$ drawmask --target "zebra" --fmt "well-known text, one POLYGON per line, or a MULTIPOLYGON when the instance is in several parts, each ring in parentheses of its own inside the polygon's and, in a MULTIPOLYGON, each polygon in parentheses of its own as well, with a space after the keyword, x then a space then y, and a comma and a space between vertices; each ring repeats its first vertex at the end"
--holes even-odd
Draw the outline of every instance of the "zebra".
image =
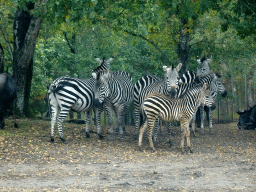
MULTIPOLYGON (((67 116, 70 110, 78 112, 85 112, 86 120, 86 136, 90 138, 89 131, 90 115, 93 104, 95 81, 93 77, 85 80, 68 76, 61 76, 52 82, 49 88, 48 94, 51 111, 51 142, 54 142, 54 128, 59 107, 60 108, 60 112, 57 119, 57 125, 60 138, 64 143, 66 140, 64 137, 62 129, 62 124, 64 120, 67 116)), ((114 59, 110 58, 107 62, 105 59, 102 60, 100 66, 96 68, 93 72, 96 73, 101 70, 108 69, 109 67, 109 63, 114 59)), ((96 109, 96 114, 101 113, 102 109, 102 106, 98 106, 96 109)), ((100 125, 100 119, 96 117, 97 126, 97 130, 100 125)), ((100 61, 100 59, 96 58, 97 61, 100 61)))
MULTIPOLYGON (((201 106, 197 112, 196 114, 196 118, 198 123, 201 122, 201 124, 200 129, 201 127, 201 133, 204 133, 204 124, 203 126, 204 118, 204 110, 206 111, 207 119, 208 119, 209 129, 211 133, 213 133, 212 120, 212 112, 215 108, 215 106, 210 107, 210 108, 206 106, 201 106)), ((223 96, 221 97, 226 97, 227 93, 223 84, 221 80, 221 75, 217 74, 216 74, 218 78, 213 79, 213 80, 210 85, 210 89, 211 95, 215 103, 217 99, 217 95, 220 94, 223 96)), ((195 129, 194 131, 195 124, 194 126, 193 124, 192 129, 195 136, 195 129)))
MULTIPOLYGON (((112 113, 113 109, 117 117, 117 122, 116 124, 122 138, 123 138, 124 125, 126 112, 128 109, 130 102, 132 102, 134 98, 134 86, 132 82, 132 79, 129 73, 122 71, 113 72, 109 71, 102 71, 97 74, 93 73, 92 74, 96 81, 94 92, 95 93, 93 102, 95 106, 98 106, 104 104, 105 109, 106 109, 109 121, 111 137, 114 133, 112 113)), ((98 134, 101 134, 100 126, 97 130, 98 134)))
POLYGON ((177 92, 179 78, 179 74, 178 73, 181 68, 182 64, 180 62, 176 68, 172 67, 172 65, 169 69, 167 66, 163 66, 163 69, 165 73, 164 76, 164 80, 154 75, 148 75, 144 76, 137 81, 134 87, 134 103, 135 113, 134 111, 135 119, 135 139, 137 139, 138 132, 139 126, 139 122, 141 125, 143 120, 140 111, 140 107, 146 96, 151 93, 157 92, 162 93, 169 96, 174 97, 176 96, 177 92))
POLYGON ((210 107, 214 101, 211 97, 209 88, 207 89, 207 83, 202 83, 195 86, 184 94, 181 98, 171 98, 163 94, 159 93, 154 93, 149 95, 143 102, 141 108, 142 112, 145 114, 146 118, 145 122, 140 129, 138 145, 141 150, 141 148, 143 135, 148 126, 149 130, 148 137, 151 149, 155 151, 154 145, 152 139, 152 133, 155 121, 159 118, 163 120, 168 122, 173 121, 180 121, 181 130, 182 132, 181 146, 181 150, 184 154, 184 146, 185 138, 187 138, 187 145, 189 149, 189 152, 193 152, 192 151, 190 140, 190 135, 189 124, 194 115, 195 115, 196 111, 200 105, 205 105, 210 107))

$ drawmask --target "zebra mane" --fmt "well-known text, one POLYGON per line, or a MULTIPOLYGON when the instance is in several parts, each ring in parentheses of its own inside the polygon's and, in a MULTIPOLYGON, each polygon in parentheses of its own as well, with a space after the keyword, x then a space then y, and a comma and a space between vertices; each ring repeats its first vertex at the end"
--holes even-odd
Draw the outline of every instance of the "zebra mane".
POLYGON ((201 91, 202 89, 209 90, 210 87, 211 86, 205 83, 200 83, 198 84, 197 84, 187 91, 185 93, 182 97, 179 98, 185 98, 198 93, 198 91, 201 91))
POLYGON ((219 73, 215 73, 218 78, 221 78, 221 75, 219 73))
POLYGON ((190 71, 186 71, 182 76, 179 81, 182 83, 191 83, 195 80, 196 76, 196 72, 195 72, 191 70, 190 71))
POLYGON ((202 63, 206 60, 207 60, 205 56, 201 59, 201 63, 202 63))
POLYGON ((114 59, 112 58, 108 59, 110 60, 105 60, 105 56, 102 61, 98 58, 95 57, 96 59, 100 64, 98 67, 93 70, 92 69, 92 73, 97 73, 101 71, 108 70, 110 69, 110 62, 114 59))
POLYGON ((209 78, 209 77, 213 79, 214 78, 216 74, 214 72, 210 72, 210 73, 206 75, 199 77, 201 76, 196 76, 194 81, 196 82, 194 83, 200 84, 202 81, 202 79, 209 78))

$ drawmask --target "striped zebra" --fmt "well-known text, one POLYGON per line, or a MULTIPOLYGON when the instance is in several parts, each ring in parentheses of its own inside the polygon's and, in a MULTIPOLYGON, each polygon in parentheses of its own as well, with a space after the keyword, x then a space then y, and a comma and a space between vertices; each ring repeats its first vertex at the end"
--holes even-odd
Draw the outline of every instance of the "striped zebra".
MULTIPOLYGON (((197 112, 196 117, 198 124, 200 123, 201 133, 204 133, 204 124, 203 126, 205 116, 204 115, 204 111, 206 111, 207 121, 208 119, 209 129, 211 133, 213 133, 212 120, 212 112, 215 108, 215 106, 210 107, 210 108, 206 106, 201 106, 197 112)), ((216 74, 218 78, 213 79, 213 80, 210 85, 210 89, 211 95, 215 103, 217 99, 217 95, 220 94, 223 96, 221 97, 226 97, 227 93, 223 84, 221 80, 221 76, 218 74, 216 74)), ((193 124, 192 129, 195 135, 195 124, 194 126, 193 124)))
MULTIPOLYGON (((178 73, 181 68, 182 64, 181 63, 175 68, 172 67, 168 68, 167 66, 163 66, 163 69, 165 73, 164 76, 164 80, 154 75, 148 75, 144 76, 136 82, 135 86, 134 87, 134 101, 135 113, 134 111, 135 117, 135 140, 137 137, 139 128, 139 124, 143 124, 143 120, 140 111, 141 104, 142 104, 145 98, 148 94, 155 93, 155 92, 162 93, 169 96, 174 97, 176 96, 177 92, 178 85, 179 75, 178 73)), ((158 120, 157 123, 155 124, 158 124, 158 120)))
POLYGON ((191 153, 192 151, 190 140, 190 135, 189 124, 191 120, 195 114, 197 110, 200 105, 206 105, 211 107, 213 100, 210 95, 210 91, 207 88, 207 83, 202 83, 204 84, 199 84, 195 86, 184 94, 181 98, 171 98, 163 94, 157 93, 150 94, 143 102, 141 108, 146 117, 146 121, 140 129, 138 146, 141 150, 142 138, 144 133, 147 128, 149 129, 148 134, 149 143, 152 150, 155 150, 154 145, 152 139, 152 133, 155 121, 160 118, 164 121, 170 122, 173 121, 180 121, 181 130, 182 132, 181 146, 181 150, 184 154, 184 147, 185 137, 187 140, 187 145, 191 153))
MULTIPOLYGON (((219 77, 215 74, 216 73, 210 72, 209 74, 199 78, 199 77, 196 76, 196 72, 192 71, 186 71, 188 72, 184 73, 180 80, 179 86, 177 92, 177 97, 175 98, 180 98, 187 93, 190 89, 199 84, 201 84, 205 83, 210 86, 212 82, 213 81, 219 77), (185 82, 187 83, 182 83, 185 82)), ((169 133, 169 140, 171 146, 171 123, 168 123, 167 128, 167 129, 169 133)), ((157 135, 159 131, 158 128, 160 127, 156 127, 156 129, 154 129, 153 136, 155 142, 157 139, 157 135)), ((192 121, 192 130, 195 136, 195 128, 193 127, 195 124, 195 116, 192 121)))
MULTIPOLYGON (((114 133, 113 122, 112 111, 114 111, 117 117, 117 122, 116 124, 121 136, 123 137, 123 132, 125 124, 125 115, 128 108, 131 101, 132 103, 134 96, 134 88, 130 74, 126 72, 120 71, 115 72, 107 71, 102 71, 97 74, 93 73, 92 75, 96 81, 94 92, 95 93, 93 102, 96 107, 104 103, 105 110, 106 109, 109 121, 111 137, 114 133)), ((101 129, 98 129, 98 134, 101 134, 101 129)))
MULTIPOLYGON (((48 93, 51 112, 51 142, 54 142, 54 128, 56 121, 56 117, 57 119, 57 125, 60 138, 64 143, 66 140, 64 137, 62 129, 62 124, 64 120, 68 115, 70 110, 78 112, 85 112, 86 120, 86 134, 89 138, 89 131, 90 115, 93 104, 95 81, 93 77, 84 80, 68 76, 62 76, 53 81, 54 82, 50 85, 48 93), (57 118, 58 110, 60 107, 60 112, 57 118)), ((96 57, 96 60, 101 62, 99 67, 98 67, 92 72, 97 73, 101 70, 109 69, 109 63, 114 59, 110 58, 107 62, 104 58, 102 61, 96 57)), ((102 106, 98 106, 96 109, 96 114, 101 113, 102 109, 102 106)), ((101 119, 97 118, 97 129, 100 129, 100 120, 101 119)))

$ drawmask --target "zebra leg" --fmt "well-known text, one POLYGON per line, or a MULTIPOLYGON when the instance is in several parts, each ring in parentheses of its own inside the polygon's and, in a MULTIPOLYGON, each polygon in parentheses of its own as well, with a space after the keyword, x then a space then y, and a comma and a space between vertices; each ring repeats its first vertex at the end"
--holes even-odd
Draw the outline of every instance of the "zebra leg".
POLYGON ((185 130, 187 141, 187 145, 190 153, 193 153, 191 145, 190 136, 189 123, 185 126, 185 130))
POLYGON ((213 133, 212 119, 212 115, 213 113, 210 107, 209 108, 208 114, 209 124, 209 128, 211 133, 213 133))
POLYGON ((195 128, 196 114, 192 117, 191 123, 191 127, 194 137, 196 137, 195 128))
POLYGON ((97 133, 99 137, 99 139, 102 139, 103 138, 102 133, 100 122, 101 122, 101 117, 102 109, 104 108, 100 107, 96 107, 95 110, 96 125, 97 129, 97 133))
POLYGON ((134 139, 137 140, 138 138, 139 127, 140 119, 140 109, 137 109, 137 107, 135 107, 134 112, 134 119, 135 123, 134 132, 134 139))
MULTIPOLYGON (((156 120, 151 119, 151 120, 148 121, 149 130, 148 133, 148 137, 150 146, 153 151, 155 151, 154 144, 152 138, 152 134, 155 123, 156 120)), ((160 119, 158 118, 157 118, 158 120, 160 119)))
POLYGON ((57 100, 53 93, 50 93, 49 96, 49 101, 51 109, 51 134, 50 136, 51 140, 49 141, 54 142, 54 127, 56 123, 56 119, 58 110, 58 105, 57 100))
POLYGON ((84 114, 85 114, 86 128, 86 137, 89 138, 90 136, 89 131, 90 133, 90 130, 89 125, 91 121, 89 120, 91 120, 91 116, 92 110, 91 109, 87 111, 86 110, 84 114))
POLYGON ((118 126, 121 137, 123 138, 125 125, 125 111, 127 111, 128 107, 129 106, 120 105, 116 111, 117 111, 117 126, 118 126))
POLYGON ((201 106, 199 107, 200 113, 201 127, 201 133, 204 134, 204 106, 201 106))
POLYGON ((186 134, 186 126, 185 128, 184 123, 183 125, 181 121, 180 124, 181 122, 181 145, 180 146, 182 154, 186 153, 185 152, 184 149, 184 145, 186 134))
POLYGON ((61 140, 64 142, 66 141, 66 140, 63 135, 62 126, 62 124, 65 118, 68 116, 69 110, 65 109, 66 110, 62 109, 61 109, 60 113, 57 119, 57 123, 59 135, 61 140))
POLYGON ((143 135, 148 125, 148 120, 146 120, 142 126, 140 128, 139 138, 138 145, 139 149, 141 150, 142 141, 143 135))
POLYGON ((172 146, 171 135, 171 124, 172 126, 171 122, 168 122, 167 126, 167 130, 169 134, 169 142, 170 146, 172 146))
POLYGON ((157 136, 159 131, 160 125, 160 119, 159 118, 157 119, 156 120, 154 124, 153 131, 152 130, 153 134, 152 132, 151 137, 153 137, 153 140, 155 144, 157 141, 157 136))
POLYGON ((108 121, 110 129, 110 134, 113 135, 114 135, 113 120, 113 109, 111 104, 107 103, 105 105, 105 109, 107 113, 108 121))

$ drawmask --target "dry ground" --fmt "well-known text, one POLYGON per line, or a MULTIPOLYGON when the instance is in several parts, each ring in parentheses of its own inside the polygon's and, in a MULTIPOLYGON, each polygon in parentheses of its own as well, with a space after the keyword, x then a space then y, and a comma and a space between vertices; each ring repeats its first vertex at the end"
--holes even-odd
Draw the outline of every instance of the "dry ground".
POLYGON ((90 139, 85 138, 85 133, 81 125, 65 123, 64 133, 69 143, 62 143, 56 134, 55 143, 50 143, 50 121, 19 119, 20 129, 12 128, 12 119, 7 119, 5 130, 0 130, 0 191, 181 191, 255 191, 256 187, 256 130, 238 130, 236 123, 226 124, 214 124, 214 134, 210 135, 207 128, 204 135, 199 135, 191 138, 194 150, 193 154, 181 155, 179 150, 180 140, 180 131, 179 127, 173 127, 173 147, 169 147, 165 130, 159 137, 160 141, 156 147, 156 152, 152 153, 146 137, 143 142, 143 151, 137 151, 137 142, 133 140, 132 128, 127 127, 125 139, 122 143, 119 139, 109 141, 106 127, 103 140, 98 140, 97 135, 93 132, 90 139))

